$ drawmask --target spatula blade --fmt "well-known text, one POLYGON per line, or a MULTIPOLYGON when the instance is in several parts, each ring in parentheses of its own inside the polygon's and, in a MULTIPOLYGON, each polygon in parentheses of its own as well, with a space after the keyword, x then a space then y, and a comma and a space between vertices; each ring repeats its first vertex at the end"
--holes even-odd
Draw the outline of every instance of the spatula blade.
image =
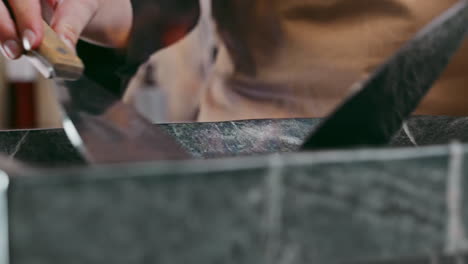
POLYGON ((62 107, 64 116, 63 123, 64 128, 72 143, 84 156, 90 163, 113 163, 187 159, 191 156, 177 143, 175 139, 156 125, 152 124, 135 110, 131 105, 125 104, 102 87, 83 76, 76 81, 62 80, 56 80, 56 89, 59 101, 62 107))

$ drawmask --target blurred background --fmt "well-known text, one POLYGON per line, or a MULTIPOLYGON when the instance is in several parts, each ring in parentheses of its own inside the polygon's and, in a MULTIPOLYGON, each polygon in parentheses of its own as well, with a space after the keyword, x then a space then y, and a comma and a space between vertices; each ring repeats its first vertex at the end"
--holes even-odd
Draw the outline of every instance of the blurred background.
POLYGON ((23 59, 14 61, 6 59, 0 55, 0 129, 19 129, 42 128, 57 128, 61 126, 59 108, 50 81, 43 78, 27 60, 23 59))
MULTIPOLYGON (((180 4, 176 1, 164 1, 168 6, 151 5, 154 1, 141 1, 143 15, 137 17, 135 32, 124 59, 114 50, 82 41, 78 43, 77 52, 86 65, 88 77, 125 102, 132 105, 153 123, 208 122, 253 119, 326 117, 348 96, 354 93, 367 78, 421 28, 456 1, 431 1, 431 5, 422 9, 411 1, 395 14, 392 8, 380 8, 379 4, 367 5, 368 0, 359 4, 365 14, 380 10, 377 15, 365 16, 351 25, 348 21, 356 19, 355 8, 340 0, 333 8, 325 8, 318 4, 307 3, 308 8, 322 10, 326 17, 334 18, 325 24, 311 17, 302 21, 301 17, 311 15, 302 14, 302 4, 295 1, 279 1, 272 5, 265 5, 268 1, 257 1, 241 0, 242 4, 230 6, 226 4, 212 5, 211 0, 200 0, 200 10, 192 4, 180 4), (125 87, 119 77, 127 74, 132 77, 125 87), (243 4, 256 6, 252 12, 245 12, 243 4), (366 33, 358 38, 350 37, 357 33, 366 33), (291 23, 291 29, 280 26, 291 23), (384 22, 383 17, 388 18, 388 25, 384 22), (165 16, 155 16, 159 11, 165 16), (409 17, 407 12, 415 13, 409 17), (137 65, 138 69, 129 69, 137 65)), ((41 77, 26 60, 12 61, 0 58, 0 129, 51 128, 60 127, 60 116, 52 85, 41 77)), ((434 86, 416 111, 416 115, 468 116, 467 96, 468 40, 448 67, 447 71, 434 86)))

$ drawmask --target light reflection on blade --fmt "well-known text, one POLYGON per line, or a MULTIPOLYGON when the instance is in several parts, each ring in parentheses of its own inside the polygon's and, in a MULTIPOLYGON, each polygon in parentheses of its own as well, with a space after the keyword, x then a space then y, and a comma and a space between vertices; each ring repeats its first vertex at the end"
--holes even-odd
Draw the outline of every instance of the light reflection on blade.
POLYGON ((138 113, 132 106, 124 104, 109 92, 92 81, 84 77, 76 81, 70 81, 60 80, 56 81, 56 92, 63 111, 63 126, 71 142, 90 163, 112 163, 186 159, 190 157, 172 137, 156 125, 152 124, 138 113))

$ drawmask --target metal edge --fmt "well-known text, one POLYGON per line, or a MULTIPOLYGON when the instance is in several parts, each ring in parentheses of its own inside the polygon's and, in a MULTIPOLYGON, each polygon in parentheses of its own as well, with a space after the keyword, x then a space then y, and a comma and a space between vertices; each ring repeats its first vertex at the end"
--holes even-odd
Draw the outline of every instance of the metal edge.
POLYGON ((43 57, 37 52, 33 50, 26 52, 28 53, 23 56, 28 59, 33 66, 37 69, 37 71, 47 79, 52 79, 55 75, 55 71, 53 65, 47 60, 43 57))
POLYGON ((88 151, 81 136, 72 120, 70 118, 66 113, 65 108, 64 110, 62 105, 62 125, 66 135, 70 142, 87 161, 91 160, 91 156, 88 151))
POLYGON ((71 144, 80 154, 85 160, 89 161, 91 157, 83 140, 75 124, 72 119, 67 110, 67 102, 71 101, 70 95, 66 87, 64 80, 60 79, 58 80, 54 80, 52 88, 55 90, 55 97, 57 102, 59 106, 61 118, 61 123, 64 131, 71 144))

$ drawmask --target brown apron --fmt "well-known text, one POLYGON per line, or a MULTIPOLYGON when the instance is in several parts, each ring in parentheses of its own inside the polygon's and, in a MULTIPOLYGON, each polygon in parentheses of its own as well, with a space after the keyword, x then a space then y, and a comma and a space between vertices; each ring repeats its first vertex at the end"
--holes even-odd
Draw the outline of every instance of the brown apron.
MULTIPOLYGON (((188 37, 175 45, 154 55, 149 63, 154 64, 159 87, 167 92, 169 100, 169 121, 213 121, 256 118, 321 117, 328 114, 361 82, 419 30, 436 16, 454 4, 456 0, 287 0, 233 0, 213 1, 210 9, 208 0, 201 0, 205 7, 203 22, 188 37), (219 51, 211 66, 214 45, 219 51), (213 19, 209 15, 211 9, 213 19)), ((416 114, 444 115, 468 115, 468 43, 466 42, 447 70, 419 107, 416 114)), ((127 99, 131 100, 132 94, 139 86, 137 77, 130 87, 127 99)))

